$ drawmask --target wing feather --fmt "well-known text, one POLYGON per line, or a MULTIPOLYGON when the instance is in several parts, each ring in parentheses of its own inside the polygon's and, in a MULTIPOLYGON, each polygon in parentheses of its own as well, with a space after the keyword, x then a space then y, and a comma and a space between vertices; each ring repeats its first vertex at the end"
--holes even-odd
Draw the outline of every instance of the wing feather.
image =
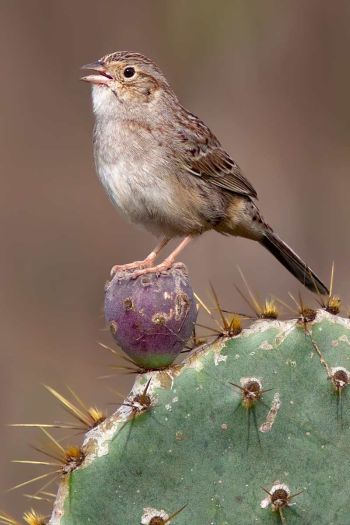
POLYGON ((243 174, 240 168, 223 149, 218 140, 211 132, 207 126, 194 115, 187 112, 187 119, 190 119, 191 126, 182 126, 179 131, 180 141, 185 145, 185 152, 182 159, 182 165, 186 171, 225 190, 254 198, 257 198, 257 193, 253 186, 243 174))

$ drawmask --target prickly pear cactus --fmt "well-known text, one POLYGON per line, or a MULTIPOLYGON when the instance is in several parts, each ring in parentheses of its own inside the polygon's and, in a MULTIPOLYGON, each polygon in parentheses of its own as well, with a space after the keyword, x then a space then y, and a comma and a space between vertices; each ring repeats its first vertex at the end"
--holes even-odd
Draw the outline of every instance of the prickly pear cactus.
POLYGON ((219 337, 214 343, 198 348, 179 365, 139 375, 128 398, 117 412, 87 434, 84 443, 85 460, 81 466, 62 478, 50 525, 161 525, 172 523, 179 525, 241 525, 286 523, 291 524, 345 524, 350 522, 349 474, 350 470, 350 412, 348 392, 350 361, 350 321, 320 310, 314 318, 288 321, 260 320, 234 337, 219 337))

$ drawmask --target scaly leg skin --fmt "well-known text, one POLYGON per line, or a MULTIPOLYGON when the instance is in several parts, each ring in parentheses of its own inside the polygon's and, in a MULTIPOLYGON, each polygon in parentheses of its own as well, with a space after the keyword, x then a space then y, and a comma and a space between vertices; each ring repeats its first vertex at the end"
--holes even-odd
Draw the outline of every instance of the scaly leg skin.
POLYGON ((163 262, 155 266, 148 266, 141 269, 137 269, 136 271, 131 274, 131 278, 136 279, 137 277, 151 273, 157 273, 159 274, 168 270, 172 267, 174 263, 176 258, 187 245, 189 244, 193 237, 188 235, 163 262))
POLYGON ((130 263, 122 265, 116 265, 112 267, 111 272, 111 276, 119 272, 131 270, 138 270, 147 268, 153 266, 156 258, 160 252, 166 245, 170 239, 164 237, 157 245, 147 257, 142 261, 137 261, 130 263))

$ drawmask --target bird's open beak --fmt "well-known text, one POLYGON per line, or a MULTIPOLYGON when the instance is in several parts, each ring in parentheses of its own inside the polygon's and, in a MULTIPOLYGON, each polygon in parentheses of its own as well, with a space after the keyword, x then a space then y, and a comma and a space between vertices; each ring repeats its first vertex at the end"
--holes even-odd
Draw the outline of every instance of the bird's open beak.
POLYGON ((95 71, 97 74, 90 75, 82 77, 81 76, 81 80, 100 85, 108 85, 112 78, 107 72, 106 68, 102 62, 98 61, 90 64, 83 65, 81 69, 90 70, 95 71))

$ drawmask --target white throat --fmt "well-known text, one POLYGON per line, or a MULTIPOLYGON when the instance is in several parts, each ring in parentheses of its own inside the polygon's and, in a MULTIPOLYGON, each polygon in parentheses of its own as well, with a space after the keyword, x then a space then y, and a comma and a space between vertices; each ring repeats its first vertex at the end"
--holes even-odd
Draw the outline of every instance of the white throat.
POLYGON ((114 93, 108 87, 104 86, 92 85, 92 99, 93 109, 94 113, 97 118, 102 117, 107 117, 113 115, 118 109, 119 104, 117 99, 114 93))

